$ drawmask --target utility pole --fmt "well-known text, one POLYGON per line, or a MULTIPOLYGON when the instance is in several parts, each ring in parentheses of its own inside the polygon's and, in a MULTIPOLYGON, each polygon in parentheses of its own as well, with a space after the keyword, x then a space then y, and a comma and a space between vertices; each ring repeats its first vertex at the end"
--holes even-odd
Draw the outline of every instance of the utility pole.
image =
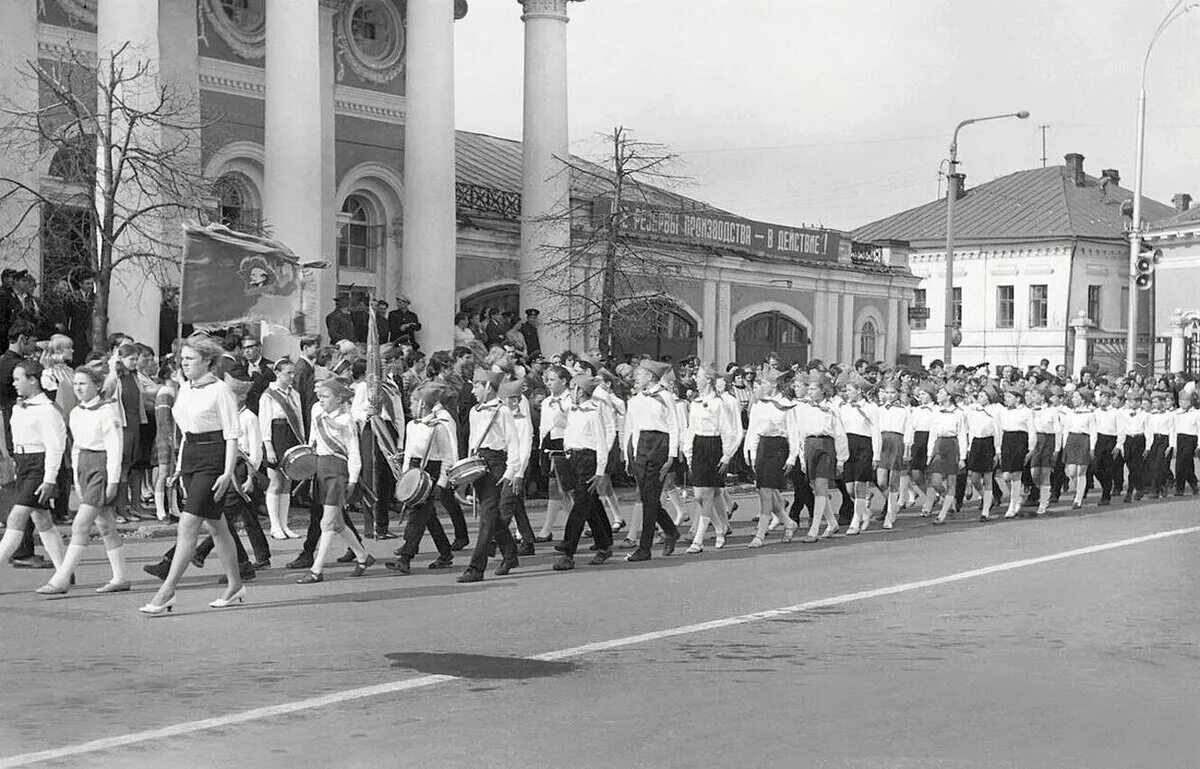
POLYGON ((1042 155, 1041 159, 1043 168, 1045 168, 1047 163, 1046 146, 1046 132, 1050 125, 1048 124, 1043 124, 1038 126, 1041 132, 1042 138, 1042 155))

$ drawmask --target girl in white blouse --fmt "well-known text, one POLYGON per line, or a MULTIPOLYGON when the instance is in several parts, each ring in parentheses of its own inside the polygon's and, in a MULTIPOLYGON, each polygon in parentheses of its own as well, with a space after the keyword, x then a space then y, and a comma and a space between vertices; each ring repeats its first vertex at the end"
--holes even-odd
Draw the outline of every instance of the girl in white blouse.
POLYGON ((1007 491, 1009 498, 1008 506, 1004 518, 1013 518, 1018 514, 1023 496, 1022 475, 1034 437, 1032 429, 1031 411, 1023 402, 1022 392, 1014 387, 1009 387, 1004 394, 1004 408, 997 412, 997 428, 1000 434, 1000 453, 999 466, 1004 484, 1003 489, 1007 491))
POLYGON ((997 413, 1002 408, 998 402, 1000 394, 989 386, 976 393, 974 402, 968 406, 965 412, 969 445, 966 463, 969 482, 981 499, 980 521, 985 522, 989 520, 993 499, 993 483, 994 473, 1000 453, 1000 432, 997 413))
POLYGON ((266 505, 271 528, 270 536, 275 539, 299 538, 298 534, 290 529, 288 520, 291 500, 291 482, 280 467, 284 454, 291 448, 305 442, 302 402, 298 391, 294 389, 295 364, 287 358, 281 358, 274 364, 275 380, 268 387, 259 401, 258 416, 269 483, 266 493, 266 505))
POLYGON ((1071 393, 1070 400, 1071 409, 1064 413, 1062 426, 1063 444, 1063 458, 1067 481, 1074 489, 1073 509, 1080 509, 1086 488, 1087 474, 1097 439, 1097 433, 1091 407, 1092 396, 1089 390, 1077 389, 1071 393))
POLYGON ((942 508, 933 522, 937 526, 944 523, 954 503, 954 483, 958 472, 964 469, 968 448, 966 420, 964 413, 958 408, 956 401, 960 391, 955 383, 947 382, 937 390, 937 410, 933 412, 930 424, 927 458, 931 486, 942 496, 942 508))
POLYGON ((874 481, 881 440, 876 406, 864 400, 863 391, 866 382, 855 375, 842 384, 843 401, 838 410, 848 441, 849 457, 843 466, 842 479, 853 500, 853 518, 847 530, 847 535, 856 535, 868 529, 870 521, 869 498, 869 488, 874 481))
POLYGON ((876 464, 876 483, 879 488, 886 490, 887 498, 883 528, 889 530, 893 528, 902 497, 908 492, 904 486, 908 476, 904 471, 904 463, 911 449, 911 435, 909 427, 909 409, 899 402, 899 393, 896 381, 890 378, 881 383, 879 394, 879 404, 877 409, 879 436, 879 453, 876 464))
POLYGON ((688 404, 689 411, 682 444, 699 508, 699 516, 693 541, 687 552, 695 554, 703 551, 703 543, 708 523, 712 523, 716 536, 716 548, 724 548, 727 523, 721 491, 728 465, 738 446, 737 437, 738 431, 730 419, 729 412, 721 396, 714 389, 715 372, 711 366, 701 365, 695 373, 696 398, 688 404))
POLYGON ((310 442, 317 456, 316 489, 317 500, 322 504, 321 534, 311 570, 297 581, 300 585, 324 581, 323 567, 335 537, 340 536, 356 557, 356 565, 350 576, 360 578, 374 561, 357 538, 345 525, 342 513, 344 507, 355 496, 361 467, 361 459, 357 429, 349 408, 352 392, 348 386, 336 378, 328 378, 316 387, 317 402, 312 409, 309 432, 310 442))
POLYGON ((566 460, 563 451, 563 440, 568 413, 573 405, 568 390, 571 376, 562 366, 550 366, 542 376, 550 394, 542 401, 539 425, 539 456, 544 457, 542 465, 549 480, 546 519, 534 542, 550 542, 553 537, 552 530, 563 511, 569 511, 572 506, 570 490, 564 489, 558 478, 559 463, 566 460))
POLYGON ((1031 410, 1031 438, 1028 459, 1032 481, 1039 489, 1039 506, 1035 515, 1046 515, 1050 501, 1051 478, 1057 457, 1062 448, 1063 435, 1061 430, 1062 418, 1058 407, 1046 405, 1045 386, 1029 388, 1026 393, 1026 401, 1031 410))
POLYGON ((795 463, 798 449, 795 443, 795 430, 790 415, 796 404, 784 393, 793 376, 787 371, 772 382, 764 381, 758 390, 761 397, 751 407, 744 448, 744 456, 749 466, 754 470, 760 503, 757 531, 748 546, 752 548, 762 547, 773 516, 785 523, 784 542, 791 541, 797 525, 787 515, 782 493, 786 488, 787 477, 795 463))
POLYGON ((72 524, 72 537, 63 560, 47 584, 35 591, 42 594, 66 594, 73 573, 80 563, 87 546, 93 521, 102 538, 112 571, 111 580, 95 591, 101 593, 129 591, 131 582, 128 577, 122 539, 117 530, 111 503, 116 496, 121 467, 122 435, 111 403, 101 400, 100 391, 107 371, 94 366, 82 366, 73 375, 73 391, 78 405, 69 414, 70 430, 73 438, 72 461, 75 488, 81 504, 72 524))
POLYGON ((176 587, 192 561, 201 527, 212 536, 227 579, 227 587, 221 598, 209 603, 212 608, 223 608, 244 600, 246 591, 241 579, 236 549, 228 526, 221 520, 225 495, 234 481, 240 431, 237 402, 228 386, 211 371, 223 354, 222 346, 206 336, 194 335, 183 342, 180 351, 180 369, 187 381, 181 386, 172 414, 183 435, 176 472, 186 493, 185 507, 177 528, 177 541, 169 572, 154 598, 138 610, 154 616, 170 611, 176 600, 176 587))
POLYGON ((909 450, 910 483, 922 497, 921 516, 926 517, 931 514, 935 494, 926 482, 926 474, 928 459, 929 432, 935 408, 934 399, 937 389, 935 384, 928 382, 921 382, 914 389, 915 405, 909 409, 909 434, 906 440, 909 450))

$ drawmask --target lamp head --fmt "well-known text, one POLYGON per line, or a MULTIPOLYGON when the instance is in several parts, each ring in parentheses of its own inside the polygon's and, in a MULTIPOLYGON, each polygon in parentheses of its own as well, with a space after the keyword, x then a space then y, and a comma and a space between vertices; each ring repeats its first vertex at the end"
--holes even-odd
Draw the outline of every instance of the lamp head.
POLYGON ((1016 112, 1016 117, 1020 119, 1027 119, 1031 114, 1027 111, 1022 111, 1016 112))

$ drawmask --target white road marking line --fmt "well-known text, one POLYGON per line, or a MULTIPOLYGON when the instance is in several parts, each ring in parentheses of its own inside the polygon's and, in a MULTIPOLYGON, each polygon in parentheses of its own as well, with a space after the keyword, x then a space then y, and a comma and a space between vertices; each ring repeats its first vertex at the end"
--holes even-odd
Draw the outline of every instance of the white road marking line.
MULTIPOLYGON (((524 658, 539 661, 555 661, 637 644, 786 616, 813 609, 839 605, 917 590, 1178 536, 1200 532, 1200 526, 1193 526, 1026 559, 1018 560, 935 578, 835 596, 794 605, 568 648, 524 658)), ((430 675, 337 692, 321 696, 150 730, 101 739, 64 747, 0 759, 0 769, 7 769, 209 730, 409 690, 425 688, 462 679, 447 675, 430 675)))

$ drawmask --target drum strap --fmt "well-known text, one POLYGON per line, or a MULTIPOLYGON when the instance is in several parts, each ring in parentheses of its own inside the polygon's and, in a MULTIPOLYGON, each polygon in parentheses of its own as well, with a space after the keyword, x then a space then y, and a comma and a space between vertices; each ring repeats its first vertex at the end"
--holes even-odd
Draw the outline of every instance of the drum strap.
POLYGON ((494 425, 498 417, 501 406, 497 405, 488 424, 480 436, 475 445, 470 452, 470 456, 477 454, 484 440, 494 425))
POLYGON ((323 416, 315 421, 317 429, 323 441, 333 450, 335 454, 344 459, 348 459, 348 452, 346 448, 329 430, 325 423, 325 417, 323 416))
POLYGON ((280 408, 283 412, 286 419, 295 436, 299 441, 304 442, 304 437, 302 423, 297 412, 288 398, 274 388, 268 386, 266 393, 280 408))

